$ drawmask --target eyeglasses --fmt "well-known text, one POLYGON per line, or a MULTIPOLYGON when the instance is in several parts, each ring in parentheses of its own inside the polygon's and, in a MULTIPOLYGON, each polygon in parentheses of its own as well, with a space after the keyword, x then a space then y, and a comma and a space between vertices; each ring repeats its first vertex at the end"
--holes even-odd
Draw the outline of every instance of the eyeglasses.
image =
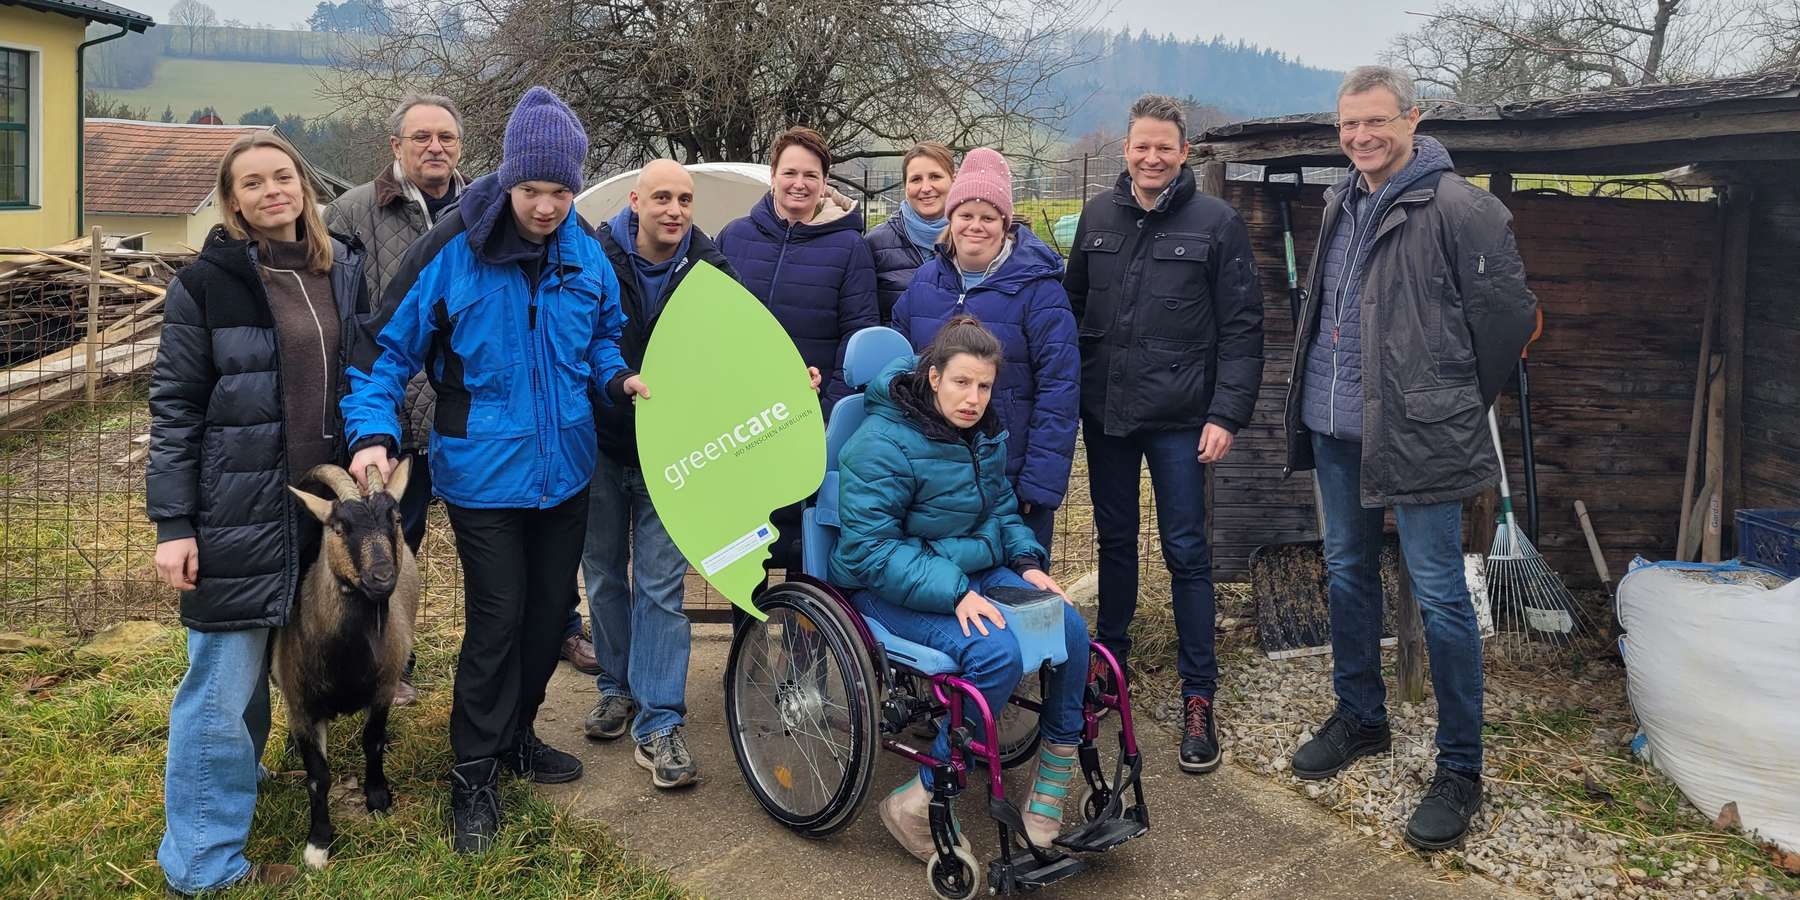
POLYGON ((1342 133, 1346 134, 1355 133, 1361 130, 1379 130, 1404 117, 1401 116, 1387 116, 1356 120, 1341 120, 1336 123, 1336 128, 1342 133))
POLYGON ((460 137, 453 133, 440 133, 420 132, 406 136, 406 140, 418 147, 429 147, 434 139, 445 148, 455 147, 460 141, 460 137))

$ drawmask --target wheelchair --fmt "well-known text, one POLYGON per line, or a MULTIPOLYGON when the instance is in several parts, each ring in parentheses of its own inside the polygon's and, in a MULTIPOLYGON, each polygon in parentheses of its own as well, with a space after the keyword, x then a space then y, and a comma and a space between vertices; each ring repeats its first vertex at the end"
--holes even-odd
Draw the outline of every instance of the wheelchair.
MULTIPOLYGON (((951 808, 978 767, 985 772, 988 814, 998 827, 999 855, 984 867, 989 894, 1029 892, 1075 875, 1086 867, 1085 859, 1148 833, 1149 819, 1141 782, 1142 769, 1123 666, 1104 646, 1093 642, 1083 705, 1084 726, 1077 754, 1084 783, 1077 804, 1084 823, 1047 847, 1033 845, 1026 836, 1019 808, 1004 795, 1002 770, 1033 759, 1039 745, 1038 718, 1044 670, 1067 659, 1058 597, 1034 617, 1026 607, 1003 608, 1024 655, 1025 676, 1003 710, 992 710, 947 654, 901 639, 858 612, 845 594, 826 583, 827 562, 837 536, 838 455, 865 416, 861 393, 838 402, 827 425, 827 473, 816 499, 802 512, 802 572, 768 589, 756 600, 767 621, 750 621, 734 636, 725 673, 725 706, 733 750, 745 780, 768 815, 805 838, 825 838, 852 824, 868 799, 878 750, 893 752, 935 772, 929 815, 936 851, 925 866, 929 885, 938 898, 965 900, 982 887, 984 868, 955 838, 951 808), (1118 752, 1109 778, 1098 743, 1104 719, 1118 716, 1118 752), (949 730, 949 758, 937 759, 928 752, 934 727, 949 730), (929 735, 917 750, 907 738, 929 735)), ((889 328, 867 328, 853 335, 846 352, 845 377, 855 388, 867 385, 892 359, 912 352, 907 340, 889 328)))

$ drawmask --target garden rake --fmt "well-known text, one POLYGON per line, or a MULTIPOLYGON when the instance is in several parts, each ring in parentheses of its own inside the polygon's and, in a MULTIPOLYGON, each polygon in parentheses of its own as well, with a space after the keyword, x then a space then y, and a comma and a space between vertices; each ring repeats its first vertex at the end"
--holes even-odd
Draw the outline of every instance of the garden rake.
POLYGON ((1547 641, 1559 647, 1566 647, 1591 630, 1574 597, 1515 521, 1497 419, 1491 406, 1486 414, 1500 467, 1501 511, 1492 546, 1486 562, 1487 587, 1496 631, 1547 641))

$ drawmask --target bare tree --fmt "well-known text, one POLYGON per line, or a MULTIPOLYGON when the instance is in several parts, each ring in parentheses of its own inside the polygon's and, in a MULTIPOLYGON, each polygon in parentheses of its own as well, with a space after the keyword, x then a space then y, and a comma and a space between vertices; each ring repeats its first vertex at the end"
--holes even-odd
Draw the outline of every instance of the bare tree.
POLYGON ((1785 2, 1772 3, 1763 8, 1763 14, 1753 20, 1751 30, 1760 43, 1760 67, 1767 70, 1800 70, 1800 0, 1785 0, 1785 2))
POLYGON ((1474 5, 1442 4, 1419 29, 1397 37, 1389 58, 1412 71, 1429 94, 1469 102, 1506 102, 1601 88, 1649 84, 1711 76, 1740 64, 1746 23, 1760 7, 1754 0, 1489 0, 1474 5))
POLYGON ((182 30, 186 34, 187 52, 191 56, 195 51, 195 40, 199 33, 199 28, 215 25, 219 20, 214 8, 199 0, 177 0, 170 8, 169 19, 170 24, 182 30))
POLYGON ((457 98, 466 114, 471 165, 495 162, 504 121, 519 96, 532 84, 548 85, 573 106, 589 133, 593 169, 618 168, 665 154, 689 162, 758 159, 779 130, 801 123, 821 131, 840 160, 898 155, 915 139, 936 139, 955 146, 998 145, 1014 154, 1035 152, 1069 110, 1049 88, 1051 78, 1086 59, 1064 38, 1086 20, 1094 0, 997 0, 991 3, 926 0, 449 0, 407 10, 415 23, 455 16, 456 27, 395 30, 341 58, 325 91, 347 109, 379 112, 407 89, 430 89, 457 98))

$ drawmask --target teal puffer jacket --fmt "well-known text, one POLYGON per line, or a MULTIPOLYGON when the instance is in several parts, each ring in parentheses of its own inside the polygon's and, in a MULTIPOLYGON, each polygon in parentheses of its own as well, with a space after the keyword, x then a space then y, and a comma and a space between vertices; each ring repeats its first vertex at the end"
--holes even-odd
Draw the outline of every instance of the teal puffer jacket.
POLYGON ((1006 435, 991 404, 981 422, 965 432, 954 427, 938 413, 928 385, 913 373, 917 358, 907 357, 893 362, 866 390, 868 417, 841 451, 839 493, 840 536, 830 562, 831 583, 845 589, 870 589, 885 600, 922 612, 949 614, 970 588, 969 575, 1004 565, 1020 570, 1045 567, 1046 553, 1020 518, 1015 494, 1006 476, 1006 435))

